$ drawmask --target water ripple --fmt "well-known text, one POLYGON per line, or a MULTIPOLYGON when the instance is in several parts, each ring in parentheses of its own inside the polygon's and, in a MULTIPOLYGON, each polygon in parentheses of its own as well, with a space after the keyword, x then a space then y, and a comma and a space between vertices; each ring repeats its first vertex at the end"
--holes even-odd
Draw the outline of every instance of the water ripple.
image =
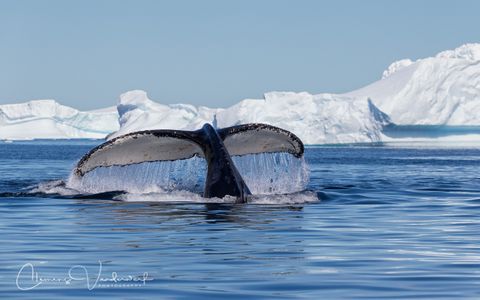
MULTIPOLYGON (((5 144, 0 146, 0 231, 0 295, 6 299, 41 299, 62 298, 81 299, 94 296, 114 299, 171 298, 223 298, 242 299, 249 297, 270 299, 287 298, 367 299, 404 298, 478 298, 480 294, 480 218, 479 149, 430 149, 379 147, 327 147, 307 148, 306 157, 311 174, 307 189, 319 200, 312 203, 267 205, 234 205, 227 203, 180 203, 115 201, 89 197, 65 199, 47 195, 26 194, 24 188, 48 180, 65 179, 75 162, 92 144, 54 144, 29 142, 24 144, 5 144), (15 283, 16 276, 23 264, 32 263, 42 277, 66 277, 71 266, 82 265, 92 274, 98 271, 100 259, 103 267, 102 276, 109 277, 113 271, 123 276, 141 276, 147 271, 152 280, 141 286, 105 286, 89 291, 84 281, 62 284, 46 284, 28 292, 19 291, 15 283)), ((28 284, 29 276, 22 276, 23 284, 28 284)))

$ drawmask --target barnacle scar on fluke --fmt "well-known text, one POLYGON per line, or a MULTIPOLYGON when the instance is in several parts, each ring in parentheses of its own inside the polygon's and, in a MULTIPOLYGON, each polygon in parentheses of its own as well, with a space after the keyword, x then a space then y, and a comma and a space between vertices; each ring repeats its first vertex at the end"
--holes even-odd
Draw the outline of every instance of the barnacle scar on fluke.
POLYGON ((251 192, 232 160, 232 156, 238 156, 250 154, 282 152, 289 153, 300 159, 304 153, 304 145, 298 137, 289 131, 270 125, 255 123, 217 129, 206 123, 201 129, 194 131, 170 130, 149 130, 130 133, 116 138, 101 144, 84 155, 75 168, 73 173, 77 176, 82 177, 87 173, 99 167, 122 166, 137 164, 145 162, 168 161, 186 159, 196 156, 204 158, 207 163, 207 173, 204 192, 203 196, 207 198, 217 197, 222 198, 227 195, 237 197, 237 203, 245 203, 251 192))

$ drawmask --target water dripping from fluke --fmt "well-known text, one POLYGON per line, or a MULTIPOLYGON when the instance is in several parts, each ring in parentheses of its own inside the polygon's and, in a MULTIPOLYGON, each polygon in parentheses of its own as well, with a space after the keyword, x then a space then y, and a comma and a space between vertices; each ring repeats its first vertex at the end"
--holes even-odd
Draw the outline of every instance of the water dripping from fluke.
MULTIPOLYGON (((235 203, 235 197, 213 198, 204 198, 202 192, 204 187, 207 168, 206 161, 198 156, 183 160, 148 162, 123 166, 98 167, 81 177, 77 176, 72 172, 65 184, 65 193, 75 191, 81 195, 76 198, 87 198, 91 195, 113 195, 112 199, 125 201, 178 202, 211 203, 235 203)), ((288 153, 259 153, 232 157, 234 163, 252 193, 249 197, 249 203, 266 204, 281 204, 315 202, 320 200, 315 193, 307 192, 306 188, 309 181, 309 170, 303 157, 298 158, 288 153)), ((52 188, 58 193, 58 187, 52 188)))

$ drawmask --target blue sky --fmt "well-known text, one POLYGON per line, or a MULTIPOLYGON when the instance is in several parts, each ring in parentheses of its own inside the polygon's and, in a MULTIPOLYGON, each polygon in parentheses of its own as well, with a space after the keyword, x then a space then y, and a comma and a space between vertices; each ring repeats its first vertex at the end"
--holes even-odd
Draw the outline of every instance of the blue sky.
POLYGON ((113 105, 118 101, 119 94, 130 89, 145 89, 151 98, 162 103, 187 103, 217 107, 226 107, 246 98, 261 98, 264 92, 276 90, 286 91, 331 92, 340 93, 355 89, 379 79, 383 70, 393 61, 402 58, 420 58, 470 42, 480 42, 478 23, 479 1, 259 1, 140 1, 48 1, 0 0, 0 103, 13 103, 33 99, 53 98, 62 103, 82 109, 90 109, 113 105))

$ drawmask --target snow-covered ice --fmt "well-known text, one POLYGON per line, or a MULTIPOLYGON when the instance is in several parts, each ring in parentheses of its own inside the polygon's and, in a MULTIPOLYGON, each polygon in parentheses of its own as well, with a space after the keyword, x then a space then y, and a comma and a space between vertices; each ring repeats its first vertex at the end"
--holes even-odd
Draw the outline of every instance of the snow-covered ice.
POLYGON ((0 105, 0 139, 65 138, 103 138, 108 135, 110 139, 129 132, 150 129, 177 129, 192 130, 200 128, 206 121, 222 127, 251 122, 261 122, 284 128, 296 134, 307 144, 371 142, 389 140, 382 132, 382 128, 389 123, 400 125, 415 125, 480 126, 480 44, 465 44, 455 49, 441 52, 434 56, 417 60, 403 59, 393 63, 384 71, 380 80, 360 89, 342 95, 325 93, 315 95, 305 92, 267 92, 262 99, 246 99, 228 108, 197 107, 186 104, 167 105, 150 100, 145 91, 135 90, 122 94, 117 107, 84 112, 59 104, 52 100, 38 100, 20 104, 0 105))
POLYGON ((20 140, 27 139, 54 139, 77 138, 103 138, 109 133, 118 129, 118 115, 115 107, 82 112, 70 107, 62 105, 52 100, 35 100, 24 103, 14 104, 0 105, 0 139, 20 140))
POLYGON ((466 44, 455 49, 441 52, 434 57, 420 59, 414 62, 410 60, 401 60, 390 65, 384 73, 382 79, 365 87, 347 94, 349 96, 357 98, 370 98, 377 107, 390 116, 393 122, 400 125, 480 125, 480 44, 466 44))
POLYGON ((212 109, 205 107, 196 107, 192 105, 184 104, 164 105, 153 101, 149 99, 146 92, 141 90, 135 90, 124 93, 120 97, 120 101, 117 107, 119 115, 120 130, 109 136, 110 139, 126 133, 142 130, 155 129, 174 129, 191 130, 199 128, 206 122, 212 122, 214 115, 222 109, 212 109))
POLYGON ((301 93, 285 92, 273 92, 264 94, 264 99, 260 100, 252 99, 243 101, 217 114, 218 127, 223 127, 246 123, 265 123, 280 127, 290 131, 297 135, 307 144, 342 143, 373 142, 380 141, 382 126, 389 122, 388 117, 380 111, 366 99, 358 99, 332 94, 323 94, 313 95, 305 92, 301 93))
POLYGON ((132 91, 121 95, 121 100, 118 108, 121 129, 108 137, 113 138, 133 131, 162 128, 191 130, 198 129, 206 122, 212 123, 219 127, 225 127, 247 123, 264 123, 280 127, 290 131, 297 135, 307 144, 340 143, 347 143, 380 141, 382 126, 388 123, 388 117, 380 111, 367 99, 356 99, 345 96, 330 94, 312 95, 308 93, 278 92, 265 93, 264 99, 246 99, 226 109, 214 109, 203 107, 196 107, 189 105, 165 105, 149 100, 145 91, 132 91))
POLYGON ((343 95, 333 94, 322 94, 314 95, 304 92, 272 92, 264 94, 264 99, 246 99, 226 109, 197 108, 189 105, 164 105, 150 101, 144 91, 133 91, 122 95, 119 107, 121 129, 111 137, 137 130, 159 128, 195 129, 200 127, 203 123, 215 121, 218 126, 222 127, 251 122, 260 122, 282 127, 298 135, 306 144, 373 142, 387 139, 381 133, 382 127, 390 122, 401 125, 480 125, 480 44, 467 44, 452 50, 443 51, 435 56, 415 61, 403 59, 393 63, 383 72, 382 79, 358 90, 343 95))

